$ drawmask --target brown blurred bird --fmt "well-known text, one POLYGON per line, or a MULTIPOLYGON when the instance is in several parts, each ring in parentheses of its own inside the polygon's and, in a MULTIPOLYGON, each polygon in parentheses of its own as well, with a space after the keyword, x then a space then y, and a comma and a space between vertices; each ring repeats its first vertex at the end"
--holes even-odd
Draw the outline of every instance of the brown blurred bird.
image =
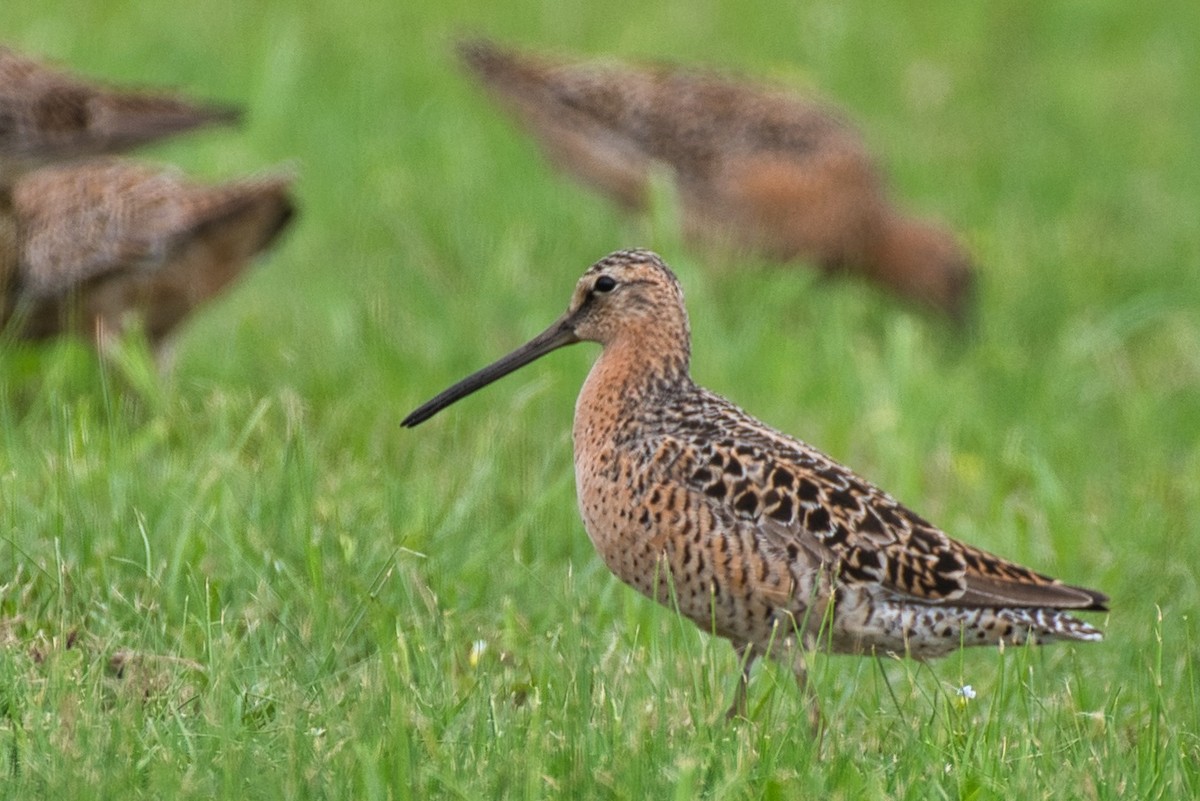
POLYGON ((231 107, 193 102, 171 93, 113 88, 81 79, 0 45, 0 186, 11 184, 22 173, 45 164, 123 151, 149 142, 200 127, 237 122, 241 112, 231 107))
POLYGON ((194 309, 220 292, 243 272, 254 257, 270 246, 294 214, 289 175, 265 176, 211 186, 188 182, 177 170, 119 160, 101 160, 75 165, 46 167, 21 177, 9 193, 0 193, 0 319, 15 338, 35 340, 72 332, 89 338, 102 350, 137 317, 156 356, 172 330, 194 309))
POLYGON ((652 168, 665 164, 674 180, 687 236, 703 243, 744 247, 783 261, 799 258, 815 261, 825 272, 855 272, 908 299, 961 320, 970 306, 973 278, 969 256, 945 227, 904 214, 891 204, 880 175, 858 132, 834 109, 791 92, 693 69, 667 66, 630 67, 612 63, 560 61, 516 52, 481 39, 459 44, 460 58, 491 95, 529 131, 554 164, 629 209, 645 209, 652 168))

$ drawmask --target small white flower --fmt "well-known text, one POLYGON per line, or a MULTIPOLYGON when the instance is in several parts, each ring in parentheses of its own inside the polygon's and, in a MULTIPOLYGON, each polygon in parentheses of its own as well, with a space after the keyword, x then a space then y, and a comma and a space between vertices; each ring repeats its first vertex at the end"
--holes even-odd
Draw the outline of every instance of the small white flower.
POLYGON ((476 667, 488 649, 488 644, 486 640, 480 639, 473 642, 468 656, 470 667, 476 667))
POLYGON ((977 694, 971 685, 967 684, 957 689, 956 694, 964 700, 971 700, 975 698, 977 694))

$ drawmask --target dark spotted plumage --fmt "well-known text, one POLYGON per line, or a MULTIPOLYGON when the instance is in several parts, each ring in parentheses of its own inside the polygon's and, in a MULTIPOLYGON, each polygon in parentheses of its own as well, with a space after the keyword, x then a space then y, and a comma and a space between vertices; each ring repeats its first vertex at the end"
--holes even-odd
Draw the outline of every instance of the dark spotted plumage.
POLYGON ((488 91, 535 138, 555 165, 629 209, 646 208, 651 177, 656 168, 673 179, 686 235, 702 243, 743 247, 780 260, 807 259, 830 272, 855 272, 900 295, 961 320, 968 311, 974 274, 968 255, 945 227, 901 213, 891 202, 878 170, 859 133, 837 110, 817 100, 777 88, 708 71, 668 66, 632 66, 609 62, 568 62, 517 52, 481 39, 460 44, 461 60, 488 91))
POLYGON ((587 339, 604 345, 577 401, 573 434, 579 507, 586 528, 600 555, 616 575, 643 593, 678 610, 703 628, 726 638, 749 657, 785 652, 797 642, 849 653, 887 651, 924 658, 942 655, 964 645, 1101 639, 1101 632, 1063 610, 1106 610, 1107 598, 1101 593, 1067 584, 954 540, 883 491, 807 444, 764 425, 725 399, 694 384, 689 376, 690 332, 682 292, 673 274, 655 254, 639 250, 618 252, 594 264, 579 281, 566 315, 527 345, 442 393, 403 421, 414 426, 447 405, 557 347, 587 339), (600 278, 612 279, 615 288, 597 292, 600 278))
POLYGON ((233 123, 240 113, 231 107, 198 103, 164 92, 112 88, 87 81, 0 46, 0 186, 11 183, 21 174, 40 165, 121 151, 203 126, 233 123))

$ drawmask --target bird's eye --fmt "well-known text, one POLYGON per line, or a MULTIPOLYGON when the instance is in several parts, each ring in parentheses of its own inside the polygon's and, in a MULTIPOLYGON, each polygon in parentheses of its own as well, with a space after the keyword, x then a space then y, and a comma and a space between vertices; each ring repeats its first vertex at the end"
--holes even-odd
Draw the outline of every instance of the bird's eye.
POLYGON ((609 275, 601 275, 596 281, 594 285, 594 289, 596 292, 605 293, 611 292, 617 285, 617 281, 609 275))

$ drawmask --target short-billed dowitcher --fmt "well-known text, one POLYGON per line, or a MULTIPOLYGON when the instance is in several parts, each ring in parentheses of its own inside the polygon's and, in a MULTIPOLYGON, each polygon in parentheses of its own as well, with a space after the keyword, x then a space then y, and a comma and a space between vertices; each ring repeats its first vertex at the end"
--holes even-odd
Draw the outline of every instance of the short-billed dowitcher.
POLYGON ((761 655, 791 653, 798 679, 804 679, 801 644, 846 653, 894 652, 920 658, 937 657, 965 645, 1102 639, 1100 631, 1063 610, 1105 610, 1108 598, 1099 592, 1067 584, 955 540, 875 486, 817 450, 756 420, 722 397, 694 384, 690 376, 690 329, 681 289, 673 273, 654 252, 632 250, 614 253, 591 266, 580 279, 565 314, 527 344, 448 389, 410 414, 402 424, 413 427, 465 396, 557 348, 581 341, 595 341, 603 348, 578 396, 573 431, 578 506, 589 536, 611 571, 638 591, 677 610, 704 629, 730 640, 746 664, 735 707, 740 705, 750 664, 761 655))
POLYGON ((19 174, 41 165, 127 150, 146 143, 200 127, 236 122, 240 112, 228 106, 198 103, 166 92, 114 88, 87 81, 0 45, 0 185, 11 183, 19 174))
POLYGON ((255 256, 271 245, 295 212, 289 193, 291 176, 272 175, 215 185, 193 184, 171 169, 109 158, 76 164, 41 168, 19 178, 10 192, 0 192, 0 318, 18 339, 40 339, 72 331, 89 338, 101 347, 125 329, 131 315, 139 318, 150 345, 157 351, 171 331, 197 306, 216 295, 242 273, 255 256))
POLYGON ((554 164, 628 208, 644 208, 653 166, 662 164, 673 178, 687 237, 703 242, 741 246, 781 260, 808 259, 829 272, 855 272, 906 298, 962 320, 969 308, 973 274, 969 257, 945 227, 901 213, 889 200, 879 173, 858 132, 839 113, 824 104, 784 90, 693 69, 666 67, 637 67, 601 62, 570 63, 515 52, 480 39, 460 44, 462 60, 493 96, 532 134, 554 164))

